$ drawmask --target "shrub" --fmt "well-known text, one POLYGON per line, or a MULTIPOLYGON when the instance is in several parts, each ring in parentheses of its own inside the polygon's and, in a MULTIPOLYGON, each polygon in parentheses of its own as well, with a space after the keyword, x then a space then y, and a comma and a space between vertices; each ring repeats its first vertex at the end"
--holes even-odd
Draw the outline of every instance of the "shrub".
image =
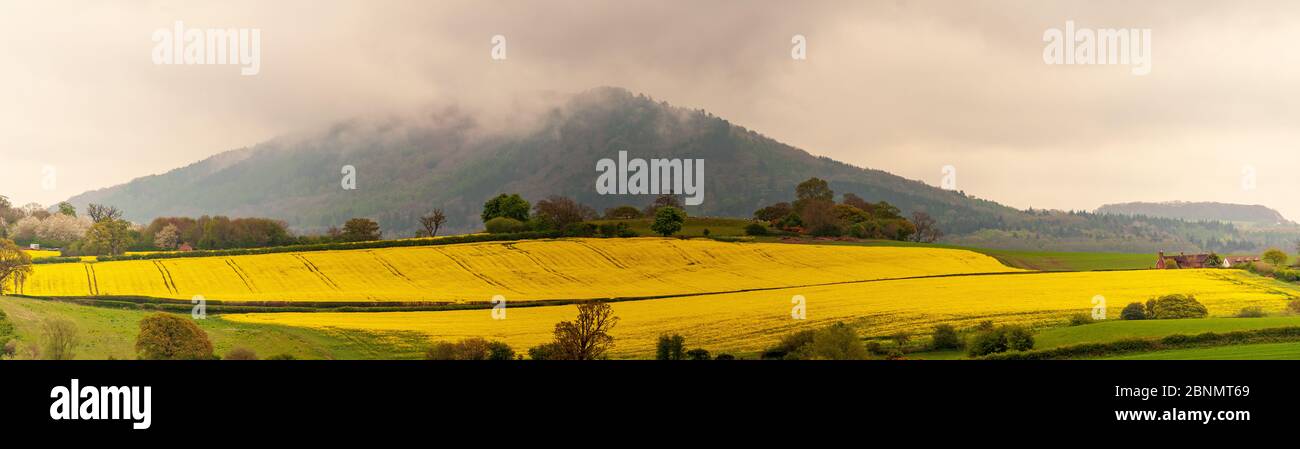
POLYGON ((657 343, 656 360, 684 360, 686 352, 685 348, 684 337, 676 334, 670 336, 665 334, 660 336, 657 343))
POLYGON ((798 359, 805 360, 862 360, 867 358, 868 354, 865 347, 860 340, 855 330, 851 327, 842 323, 837 323, 814 332, 811 342, 800 347, 794 354, 798 359))
POLYGON ((714 360, 735 360, 735 358, 732 354, 723 353, 716 356, 715 356, 714 360))
POLYGON ((1146 318, 1147 314, 1145 308, 1142 303, 1137 302, 1133 302, 1124 307, 1119 317, 1123 320, 1141 320, 1146 318))
POLYGON ((806 345, 811 343, 816 332, 815 330, 809 329, 785 335, 781 339, 776 345, 768 349, 762 354, 762 358, 767 359, 779 359, 792 357, 794 352, 806 345))
POLYGON ((763 236, 768 235, 768 228, 760 223, 751 223, 744 228, 745 234, 751 236, 763 236))
POLYGON ((1153 299, 1147 303, 1147 312, 1150 318, 1160 319, 1201 318, 1209 315, 1206 307, 1200 303, 1192 295, 1175 294, 1153 299))
POLYGON ((629 227, 627 223, 623 222, 619 222, 615 223, 603 223, 598 226, 598 231, 601 236, 606 237, 614 237, 619 236, 629 231, 629 227))
POLYGON ((0 346, 0 357, 11 358, 16 356, 18 344, 17 340, 13 340, 11 339, 4 343, 3 346, 0 346))
POLYGON ((1005 334, 996 330, 977 333, 969 343, 968 352, 969 356, 982 356, 990 354, 1005 352, 1008 348, 1008 342, 1005 334))
POLYGON ((279 354, 275 355, 266 358, 266 360, 296 360, 296 357, 290 354, 284 353, 279 354))
POLYGON ((496 217, 488 220, 485 224, 486 231, 491 234, 502 234, 523 232, 527 230, 527 226, 522 222, 513 218, 503 217, 496 217))
POLYGON ((145 360, 200 360, 213 358, 213 348, 206 333, 191 320, 167 313, 156 313, 143 318, 139 324, 140 332, 136 341, 135 348, 140 359, 145 360))
POLYGON ((236 347, 229 351, 223 358, 223 360, 258 360, 258 357, 254 351, 250 349, 242 347, 236 347))
POLYGON ((45 320, 42 325, 41 335, 42 351, 48 360, 71 360, 75 355, 75 350, 80 341, 78 329, 72 321, 65 319, 56 318, 45 320))
POLYGON ((480 337, 465 338, 455 343, 442 341, 433 343, 425 354, 426 360, 510 360, 514 359, 514 351, 505 342, 495 341, 489 341, 480 337))
POLYGON ((883 345, 877 341, 869 341, 865 343, 865 348, 869 354, 876 355, 885 355, 888 351, 884 349, 883 345))
POLYGON ((700 348, 696 348, 698 349, 693 349, 685 353, 687 360, 711 360, 710 351, 700 348))
POLYGON ((562 360, 564 359, 562 351, 556 343, 552 342, 533 347, 528 350, 528 357, 533 360, 562 360))
POLYGON ((1032 349, 1034 345, 1034 340, 1032 334, 1028 329, 1018 326, 1007 326, 1002 330, 1006 335, 1007 345, 1010 350, 1019 351, 1026 351, 1032 349))
POLYGON ((935 326, 933 335, 931 345, 934 350, 955 350, 962 348, 962 340, 956 330, 952 325, 944 324, 940 324, 935 326))
POLYGON ((1266 316, 1267 314, 1262 307, 1258 306, 1250 306, 1244 308, 1240 310, 1236 316, 1239 318, 1257 318, 1266 316))
POLYGON ((1070 316, 1068 321, 1069 326, 1076 326, 1090 324, 1096 322, 1089 313, 1077 313, 1070 316))

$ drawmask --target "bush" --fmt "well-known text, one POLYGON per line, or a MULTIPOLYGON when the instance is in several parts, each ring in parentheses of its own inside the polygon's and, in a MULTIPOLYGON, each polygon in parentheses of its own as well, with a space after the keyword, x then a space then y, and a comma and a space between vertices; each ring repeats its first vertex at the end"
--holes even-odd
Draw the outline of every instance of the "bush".
POLYGON ((1257 318, 1266 316, 1268 314, 1259 306, 1251 306, 1243 308, 1239 311, 1236 317, 1241 318, 1257 318))
POLYGON ((533 347, 528 350, 528 357, 533 360, 560 360, 564 359, 562 351, 558 344, 552 342, 533 347))
POLYGON ((1003 326, 992 330, 983 331, 977 334, 969 346, 968 354, 972 356, 981 356, 1005 352, 1009 350, 1024 351, 1032 349, 1034 345, 1034 340, 1030 331, 1020 326, 1003 326))
POLYGON ((793 357, 793 353, 806 345, 811 343, 817 330, 808 329, 785 335, 781 339, 778 344, 768 349, 762 354, 762 358, 767 359, 780 359, 793 357))
POLYGON ((725 353, 724 353, 716 355, 714 359, 715 360, 734 360, 736 359, 733 355, 725 353))
POLYGON ((266 360, 296 360, 296 357, 290 354, 285 353, 281 353, 267 358, 266 360))
POLYGON ((627 232, 630 232, 628 224, 623 222, 619 222, 615 223, 603 223, 598 226, 598 231, 601 236, 606 237, 615 237, 620 236, 627 232))
POLYGON ((969 344, 968 354, 971 356, 982 356, 997 353, 1006 352, 1008 348, 1008 343, 1005 333, 994 331, 987 331, 976 334, 969 344))
POLYGON ((1147 302, 1147 313, 1150 318, 1160 319, 1202 318, 1208 315, 1208 309, 1191 295, 1176 294, 1163 296, 1147 302))
POLYGON ((956 350, 962 348, 962 341, 960 336, 952 325, 944 324, 940 324, 935 326, 933 335, 931 345, 934 350, 956 350))
POLYGON ((698 348, 686 352, 686 360, 711 360, 710 352, 704 349, 698 348))
POLYGON ((58 318, 46 319, 42 324, 41 337, 41 349, 48 360, 71 360, 75 355, 75 350, 80 342, 79 332, 75 324, 70 320, 58 318))
POLYGON ((763 236, 768 235, 768 228, 760 223, 751 223, 744 228, 745 234, 751 236, 763 236))
POLYGON ((436 342, 426 351, 425 360, 513 360, 515 355, 513 349, 503 342, 497 341, 489 341, 480 337, 473 337, 454 342, 436 342))
POLYGON ((1076 326, 1090 324, 1094 323, 1095 321, 1089 313, 1077 313, 1070 316, 1068 324, 1070 326, 1076 326))
POLYGON ((9 358, 15 357, 17 353, 18 341, 10 339, 2 345, 4 346, 0 346, 0 357, 9 358))
POLYGON ((213 358, 213 348, 206 333, 191 320, 167 313, 156 313, 146 317, 139 322, 140 332, 136 341, 135 348, 140 359, 145 360, 204 360, 213 358))
POLYGON ((1123 320, 1142 320, 1147 318, 1147 314, 1145 308, 1142 303, 1134 302, 1129 304, 1121 311, 1120 318, 1123 320))
POLYGON ((258 357, 254 351, 250 349, 242 347, 236 347, 229 351, 223 358, 223 360, 258 360, 258 357))
POLYGON ((656 360, 684 360, 686 352, 685 348, 684 337, 676 334, 670 336, 665 334, 660 336, 657 343, 656 360))
POLYGON ((1003 331, 1006 335, 1007 344, 1010 350, 1019 351, 1026 351, 1034 348, 1034 340, 1032 334, 1029 330, 1019 326, 1007 326, 1003 331))
POLYGON ((490 234, 496 234, 519 233, 527 230, 526 224, 516 219, 505 217, 496 217, 488 220, 485 224, 486 231, 490 234))
POLYGON ((868 357, 866 349, 853 328, 842 323, 837 323, 814 332, 811 342, 800 347, 794 354, 799 360, 862 360, 868 357))
POLYGON ((1273 248, 1266 251, 1261 258, 1275 267, 1284 267, 1289 258, 1289 256, 1283 251, 1279 249, 1273 248))

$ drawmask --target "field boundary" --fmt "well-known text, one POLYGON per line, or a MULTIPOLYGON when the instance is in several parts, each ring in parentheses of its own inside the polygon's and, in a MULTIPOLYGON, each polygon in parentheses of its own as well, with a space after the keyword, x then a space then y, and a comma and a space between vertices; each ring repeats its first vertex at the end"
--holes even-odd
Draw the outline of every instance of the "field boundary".
POLYGON ((1124 339, 1106 343, 1092 343, 1064 346, 1051 349, 995 354, 977 358, 981 360, 1056 360, 1106 357, 1127 354, 1248 344, 1300 342, 1300 326, 1282 327, 1221 333, 1209 332, 1194 335, 1182 334, 1173 334, 1158 338, 1138 338, 1124 339))

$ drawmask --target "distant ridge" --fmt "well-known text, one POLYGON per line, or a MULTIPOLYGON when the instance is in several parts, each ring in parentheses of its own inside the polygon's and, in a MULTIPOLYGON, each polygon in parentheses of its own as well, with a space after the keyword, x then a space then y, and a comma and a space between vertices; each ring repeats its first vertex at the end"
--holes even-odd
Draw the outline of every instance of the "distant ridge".
POLYGON ((1240 222, 1262 225, 1286 225, 1294 223, 1275 210, 1262 205, 1248 205, 1213 202, 1194 202, 1175 201, 1171 202, 1134 202, 1104 205, 1096 210, 1097 214, 1134 215, 1177 219, 1191 221, 1205 221, 1240 222))

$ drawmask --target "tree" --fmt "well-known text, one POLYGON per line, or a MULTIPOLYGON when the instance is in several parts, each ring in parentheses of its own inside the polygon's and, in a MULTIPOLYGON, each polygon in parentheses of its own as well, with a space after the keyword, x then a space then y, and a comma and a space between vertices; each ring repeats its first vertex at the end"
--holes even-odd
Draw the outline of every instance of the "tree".
POLYGON ((765 207, 754 212, 753 216, 755 220, 765 221, 771 223, 778 221, 790 214, 792 211, 791 204, 784 202, 781 202, 765 207))
POLYGON ((627 205, 607 209, 604 214, 604 219, 617 219, 621 220, 641 218, 642 215, 640 210, 633 206, 627 205))
POLYGON ((670 335, 665 334, 659 336, 656 354, 656 360, 683 360, 685 356, 685 348, 684 337, 678 334, 670 335))
POLYGON ((1223 260, 1221 256, 1217 255, 1217 253, 1211 252, 1206 258, 1204 262, 1204 267, 1210 267, 1217 268, 1223 266, 1223 260))
POLYGON ((77 216, 76 208, 70 202, 64 201, 65 202, 60 202, 57 206, 60 214, 67 216, 73 217, 77 216))
POLYGON ((962 348, 962 341, 956 330, 952 325, 946 324, 940 324, 935 326, 931 344, 932 348, 936 350, 955 350, 962 348))
POLYGON ((553 195, 537 203, 534 207, 534 218, 542 228, 551 229, 563 229, 567 226, 596 218, 596 214, 594 210, 571 199, 563 196, 553 195))
POLYGON ((827 182, 819 178, 813 177, 801 183, 796 186, 796 195, 797 201, 814 200, 834 202, 834 193, 829 187, 827 182))
POLYGON ((612 307, 606 303, 598 301, 592 301, 578 304, 578 318, 574 321, 564 321, 556 324, 554 331, 555 344, 561 357, 568 360, 593 360, 603 358, 605 354, 614 344, 614 338, 608 334, 620 319, 613 315, 612 307))
POLYGON ((893 340, 896 346, 901 349, 910 341, 911 337, 908 333, 904 331, 900 331, 891 335, 889 339, 893 340))
POLYGON ((173 224, 168 224, 155 235, 154 242, 155 246, 162 249, 176 249, 179 244, 179 229, 173 224))
POLYGON ((1147 315, 1145 308, 1141 302, 1134 302, 1125 306, 1122 310, 1120 316, 1121 320, 1141 320, 1146 319, 1147 315))
POLYGON ((122 212, 118 209, 116 207, 97 204, 89 204, 87 207, 86 212, 93 222, 99 223, 100 222, 110 220, 116 220, 121 218, 122 212))
POLYGON ((0 294, 4 294, 7 287, 12 284, 22 285, 17 280, 24 278, 32 273, 32 265, 30 255, 20 249, 13 241, 5 239, 0 239, 0 294))
POLYGON ((424 229, 424 237, 436 237, 438 231, 446 222, 446 216, 442 208, 435 208, 430 214, 420 217, 420 222, 424 229))
POLYGON ((493 218, 500 217, 510 218, 522 222, 528 221, 531 205, 518 194, 500 194, 485 203, 481 215, 481 219, 485 223, 493 218))
POLYGON ((681 203, 675 195, 667 194, 661 194, 645 209, 643 215, 646 216, 654 216, 660 208, 671 207, 680 209, 683 207, 681 203))
POLYGON ((42 323, 41 338, 42 352, 48 360, 71 360, 75 355, 75 350, 80 341, 78 329, 72 321, 60 318, 47 319, 42 323))
POLYGON ((911 240, 915 242, 928 243, 932 243, 938 240, 943 235, 941 230, 938 229, 937 223, 928 213, 917 211, 913 212, 911 221, 915 230, 911 240))
POLYGON ((1262 255, 1262 259, 1268 262, 1275 267, 1281 267, 1285 265, 1289 258, 1287 254, 1279 249, 1275 248, 1271 248, 1262 255))
POLYGON ((686 218, 686 213, 680 209, 673 207, 661 207, 655 214, 655 219, 651 226, 651 230, 665 237, 669 236, 681 230, 686 218))
POLYGON ((131 243, 130 223, 117 219, 105 219, 97 222, 87 231, 83 245, 84 251, 99 255, 119 255, 125 252, 126 247, 131 243))
POLYGON ((367 218, 354 218, 347 221, 344 226, 341 238, 346 241, 352 242, 380 240, 382 236, 380 225, 376 222, 367 218))
POLYGON ((1191 295, 1179 294, 1172 294, 1149 300, 1146 306, 1147 318, 1158 319, 1202 318, 1208 315, 1208 309, 1191 295))
POLYGON ((135 348, 139 358, 143 360, 204 360, 213 358, 213 347, 206 333, 191 320, 167 313, 156 313, 143 318, 139 324, 140 330, 135 344, 135 348))

